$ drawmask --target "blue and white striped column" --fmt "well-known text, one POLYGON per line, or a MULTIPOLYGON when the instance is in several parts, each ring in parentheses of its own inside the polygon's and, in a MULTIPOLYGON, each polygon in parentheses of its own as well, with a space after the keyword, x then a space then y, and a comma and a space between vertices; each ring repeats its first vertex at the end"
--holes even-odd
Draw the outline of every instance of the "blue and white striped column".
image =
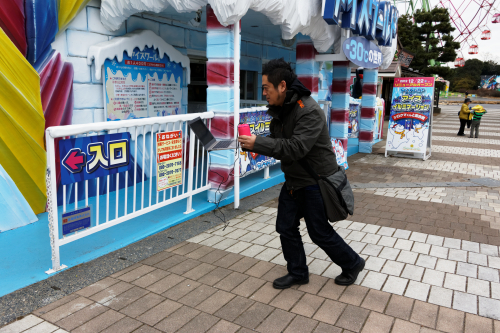
POLYGON ((298 39, 296 49, 296 72, 298 79, 305 87, 311 91, 311 96, 318 102, 319 74, 320 70, 319 67, 319 63, 315 59, 317 52, 314 46, 312 41, 308 38, 303 37, 300 39, 298 39))
POLYGON ((351 69, 348 61, 334 61, 332 65, 332 102, 330 116, 330 136, 341 141, 345 152, 347 154, 348 131, 350 92, 349 82, 351 75, 351 69))
MULTIPOLYGON (((220 24, 211 7, 207 6, 207 72, 207 111, 212 111, 216 114, 212 120, 211 127, 211 131, 217 139, 230 139, 234 138, 234 89, 233 85, 234 79, 234 35, 231 26, 226 27, 220 24)), ((213 202, 218 201, 229 193, 234 184, 234 171, 235 154, 234 150, 222 150, 210 153, 210 163, 208 177, 212 188, 208 192, 208 201, 213 202)))
POLYGON ((374 133, 376 125, 376 121, 375 114, 377 86, 378 70, 376 69, 364 69, 363 74, 363 82, 361 106, 361 116, 359 140, 359 152, 364 153, 371 153, 374 140, 374 133))

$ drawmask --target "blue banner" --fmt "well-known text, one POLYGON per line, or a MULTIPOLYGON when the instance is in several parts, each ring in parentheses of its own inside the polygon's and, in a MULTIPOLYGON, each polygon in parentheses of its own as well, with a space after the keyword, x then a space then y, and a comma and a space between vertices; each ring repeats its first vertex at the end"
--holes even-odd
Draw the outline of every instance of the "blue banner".
POLYGON ((61 183, 65 185, 86 180, 92 179, 130 170, 132 166, 130 155, 130 133, 121 133, 84 137, 62 140, 59 141, 59 154, 61 163, 60 167, 61 173, 61 183))
MULTIPOLYGON (((246 152, 239 149, 240 165, 240 176, 244 176, 254 172, 258 171, 275 164, 279 162, 276 159, 266 156, 251 152, 246 152)), ((258 111, 244 112, 240 113, 240 123, 248 124, 250 127, 251 133, 260 136, 270 136, 270 130, 269 128, 272 117, 267 114, 267 110, 258 111)))
POLYGON ((91 227, 91 211, 90 207, 85 207, 71 212, 67 212, 62 214, 62 232, 63 236, 91 227))
POLYGON ((378 68, 382 64, 383 60, 382 52, 380 50, 377 45, 362 37, 352 37, 345 40, 343 44, 343 51, 346 57, 352 62, 357 65, 361 67, 368 68, 378 68))

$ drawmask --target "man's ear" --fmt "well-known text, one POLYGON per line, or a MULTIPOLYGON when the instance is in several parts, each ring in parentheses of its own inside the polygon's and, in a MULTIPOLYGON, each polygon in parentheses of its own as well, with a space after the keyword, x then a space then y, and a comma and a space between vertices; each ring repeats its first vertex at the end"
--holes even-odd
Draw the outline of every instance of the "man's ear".
POLYGON ((284 93, 287 89, 286 86, 286 82, 283 80, 282 80, 279 85, 278 88, 280 93, 284 93))

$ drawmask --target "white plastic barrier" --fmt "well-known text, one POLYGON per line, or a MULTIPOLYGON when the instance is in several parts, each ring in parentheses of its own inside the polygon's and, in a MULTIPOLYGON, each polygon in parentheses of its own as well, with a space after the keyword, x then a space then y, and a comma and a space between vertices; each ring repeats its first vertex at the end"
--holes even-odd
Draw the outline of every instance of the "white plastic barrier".
MULTIPOLYGON (((205 150, 189 127, 186 122, 200 116, 211 128, 211 120, 214 116, 213 112, 193 114, 179 115, 87 124, 50 127, 46 129, 47 165, 47 209, 49 216, 49 225, 52 254, 52 269, 46 272, 48 275, 67 267, 60 264, 60 246, 64 245, 84 237, 116 225, 183 199, 187 199, 186 213, 192 212, 192 196, 211 188, 208 182, 208 158, 205 158, 205 150), (119 186, 120 181, 118 176, 116 182, 116 190, 113 195, 115 203, 110 202, 110 176, 97 178, 97 192, 95 196, 95 208, 91 215, 95 222, 91 227, 61 238, 59 233, 60 213, 67 212, 66 197, 66 185, 62 186, 63 196, 62 207, 58 207, 57 194, 55 139, 79 136, 92 136, 127 131, 131 133, 131 139, 135 154, 133 172, 134 181, 132 194, 127 193, 129 189, 128 182, 128 171, 125 172, 125 187, 121 190, 119 186), (183 149, 182 184, 163 191, 159 193, 150 178, 149 189, 145 189, 146 157, 147 149, 145 137, 149 134, 149 177, 156 173, 153 169, 156 157, 154 150, 154 135, 159 132, 183 130, 183 149), (105 196, 106 201, 105 210, 105 221, 99 221, 99 200, 105 196), (104 195, 99 195, 99 184, 100 180, 105 181, 107 186, 104 195), (189 164, 186 179, 186 149, 189 137, 189 164), (138 175, 137 168, 140 158, 142 162, 142 173, 138 175), (113 210, 115 218, 109 219, 110 209, 113 210), (132 207, 127 203, 129 196, 133 199, 132 207), (137 146, 139 140, 142 144, 142 153, 137 146), (135 204, 140 192, 140 205, 135 204), (152 204, 152 197, 156 195, 156 203, 152 204), (198 162, 194 167, 195 154, 198 162), (139 176, 142 182, 136 183, 139 176), (137 139, 142 135, 142 140, 137 139), (150 193, 145 195, 145 190, 150 193), (149 196, 149 200, 144 199, 149 196)), ((79 200, 84 200, 78 197, 78 183, 74 183, 75 191, 74 210, 78 209, 79 200)), ((85 206, 89 206, 88 180, 85 181, 85 206)))

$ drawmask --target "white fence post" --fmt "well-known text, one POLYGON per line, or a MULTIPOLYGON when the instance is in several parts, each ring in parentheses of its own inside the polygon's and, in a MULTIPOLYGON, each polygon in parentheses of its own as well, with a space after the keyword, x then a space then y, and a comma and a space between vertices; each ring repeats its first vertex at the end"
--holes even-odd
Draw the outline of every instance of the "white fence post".
MULTIPOLYGON (((194 153, 196 137, 193 131, 190 128, 189 133, 190 131, 189 138, 189 161, 188 182, 188 193, 192 192, 193 190, 193 181, 194 175, 193 177, 194 167, 194 153)), ((194 211, 192 208, 192 193, 187 199, 187 208, 185 214, 188 214, 194 211)))
POLYGON ((269 167, 266 167, 264 170, 264 176, 263 178, 265 179, 269 179, 270 177, 269 167))
POLYGON ((47 208, 49 220, 49 229, 51 245, 51 252, 52 268, 45 272, 51 274, 68 267, 64 265, 60 265, 59 237, 58 218, 59 217, 57 201, 57 187, 55 155, 55 143, 54 139, 50 134, 50 129, 46 129, 46 136, 47 160, 47 172, 46 176, 47 190, 47 208))

